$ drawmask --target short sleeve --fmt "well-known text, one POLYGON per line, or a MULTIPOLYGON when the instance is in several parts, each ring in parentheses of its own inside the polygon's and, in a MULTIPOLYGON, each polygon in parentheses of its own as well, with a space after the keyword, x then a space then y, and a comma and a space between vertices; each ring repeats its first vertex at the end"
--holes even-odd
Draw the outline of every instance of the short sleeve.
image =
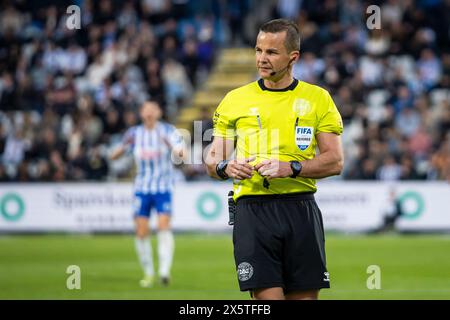
POLYGON ((172 148, 178 149, 185 148, 185 143, 182 135, 178 132, 177 128, 171 125, 168 125, 168 139, 172 148))
POLYGON ((130 127, 125 133, 122 139, 122 144, 125 148, 130 149, 130 150, 134 148, 135 142, 136 131, 136 127, 130 127))
POLYGON ((217 108, 213 116, 213 136, 221 137, 230 140, 234 140, 236 136, 235 129, 235 125, 236 119, 233 118, 231 112, 231 107, 229 94, 227 94, 221 102, 217 108))
POLYGON ((341 135, 343 131, 343 124, 341 116, 329 93, 326 92, 324 104, 324 111, 321 115, 318 123, 317 132, 335 133, 336 134, 341 135))

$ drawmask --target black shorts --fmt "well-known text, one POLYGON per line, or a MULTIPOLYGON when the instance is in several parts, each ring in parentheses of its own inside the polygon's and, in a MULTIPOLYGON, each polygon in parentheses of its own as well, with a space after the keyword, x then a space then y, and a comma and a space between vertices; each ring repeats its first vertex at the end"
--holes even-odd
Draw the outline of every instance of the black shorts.
POLYGON ((329 276, 326 268, 325 243, 322 216, 312 193, 302 194, 270 195, 264 196, 243 196, 237 200, 237 208, 233 233, 234 254, 239 284, 241 291, 275 287, 282 287, 286 293, 293 291, 312 290, 330 287, 329 276))

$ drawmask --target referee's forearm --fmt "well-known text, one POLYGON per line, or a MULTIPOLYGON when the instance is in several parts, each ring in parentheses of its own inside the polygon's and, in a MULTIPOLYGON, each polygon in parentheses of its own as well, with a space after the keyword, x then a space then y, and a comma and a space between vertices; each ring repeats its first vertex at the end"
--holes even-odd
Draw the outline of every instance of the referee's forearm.
POLYGON ((216 179, 221 180, 222 180, 217 174, 216 170, 217 162, 216 164, 214 160, 214 162, 206 163, 206 171, 209 176, 216 179))
POLYGON ((302 161, 302 170, 299 176, 305 178, 319 179, 335 175, 340 175, 342 171, 344 161, 342 157, 332 152, 326 152, 310 160, 302 161))

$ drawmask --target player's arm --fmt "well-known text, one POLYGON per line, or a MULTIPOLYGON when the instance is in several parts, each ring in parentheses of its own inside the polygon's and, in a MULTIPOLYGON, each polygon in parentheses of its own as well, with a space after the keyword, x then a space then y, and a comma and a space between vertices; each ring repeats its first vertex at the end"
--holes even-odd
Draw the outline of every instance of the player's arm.
POLYGON ((112 160, 116 160, 124 155, 134 144, 134 136, 135 132, 134 128, 131 128, 127 130, 127 131, 124 135, 122 142, 122 143, 113 150, 109 157, 112 160))
POLYGON ((302 169, 299 175, 300 177, 317 179, 340 174, 343 168, 344 159, 341 136, 334 133, 321 132, 316 135, 316 137, 320 154, 313 159, 301 161, 302 169))
POLYGON ((181 157, 182 157, 184 152, 184 148, 179 145, 174 146, 170 141, 171 140, 164 136, 162 137, 161 137, 163 144, 164 142, 174 156, 181 157))
POLYGON ((121 157, 122 156, 126 153, 126 149, 122 144, 115 149, 113 151, 110 156, 111 161, 112 160, 115 160, 121 157))
POLYGON ((169 149, 171 153, 172 158, 175 164, 181 164, 187 161, 187 150, 186 145, 182 136, 175 131, 173 131, 168 137, 164 136, 161 137, 162 141, 169 149))
POLYGON ((172 160, 173 159, 175 164, 181 164, 186 162, 187 160, 187 150, 184 144, 182 145, 178 145, 171 147, 170 148, 172 156, 172 160))
POLYGON ((225 172, 230 178, 241 179, 242 180, 243 179, 251 178, 253 173, 253 167, 248 163, 251 162, 253 159, 250 158, 249 159, 242 159, 242 160, 232 159, 232 160, 229 160, 234 151, 234 140, 228 139, 222 137, 215 136, 206 156, 205 163, 206 164, 206 169, 209 176, 210 176, 217 179, 222 180, 222 178, 220 176, 217 175, 216 168, 219 163, 220 162, 224 160, 229 160, 225 172))

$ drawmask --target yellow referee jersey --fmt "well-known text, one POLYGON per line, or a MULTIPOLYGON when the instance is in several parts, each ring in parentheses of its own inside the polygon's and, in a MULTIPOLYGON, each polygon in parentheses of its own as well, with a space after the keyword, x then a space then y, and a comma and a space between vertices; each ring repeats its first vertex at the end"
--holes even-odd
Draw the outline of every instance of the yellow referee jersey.
MULTIPOLYGON (((341 134, 343 130, 342 119, 329 93, 323 88, 295 79, 290 86, 284 89, 270 89, 265 86, 262 79, 231 91, 225 96, 216 110, 213 118, 214 126, 214 136, 236 140, 236 158, 241 159, 255 156, 255 160, 250 164, 255 165, 266 159, 277 159, 281 161, 306 160, 314 158, 316 151, 316 135, 320 132, 327 132, 341 134)), ((263 184, 264 178, 255 171, 252 179, 234 180, 235 199, 245 195, 279 194, 316 191, 316 180, 301 177, 293 178, 279 178, 271 179, 268 187, 263 184)))

